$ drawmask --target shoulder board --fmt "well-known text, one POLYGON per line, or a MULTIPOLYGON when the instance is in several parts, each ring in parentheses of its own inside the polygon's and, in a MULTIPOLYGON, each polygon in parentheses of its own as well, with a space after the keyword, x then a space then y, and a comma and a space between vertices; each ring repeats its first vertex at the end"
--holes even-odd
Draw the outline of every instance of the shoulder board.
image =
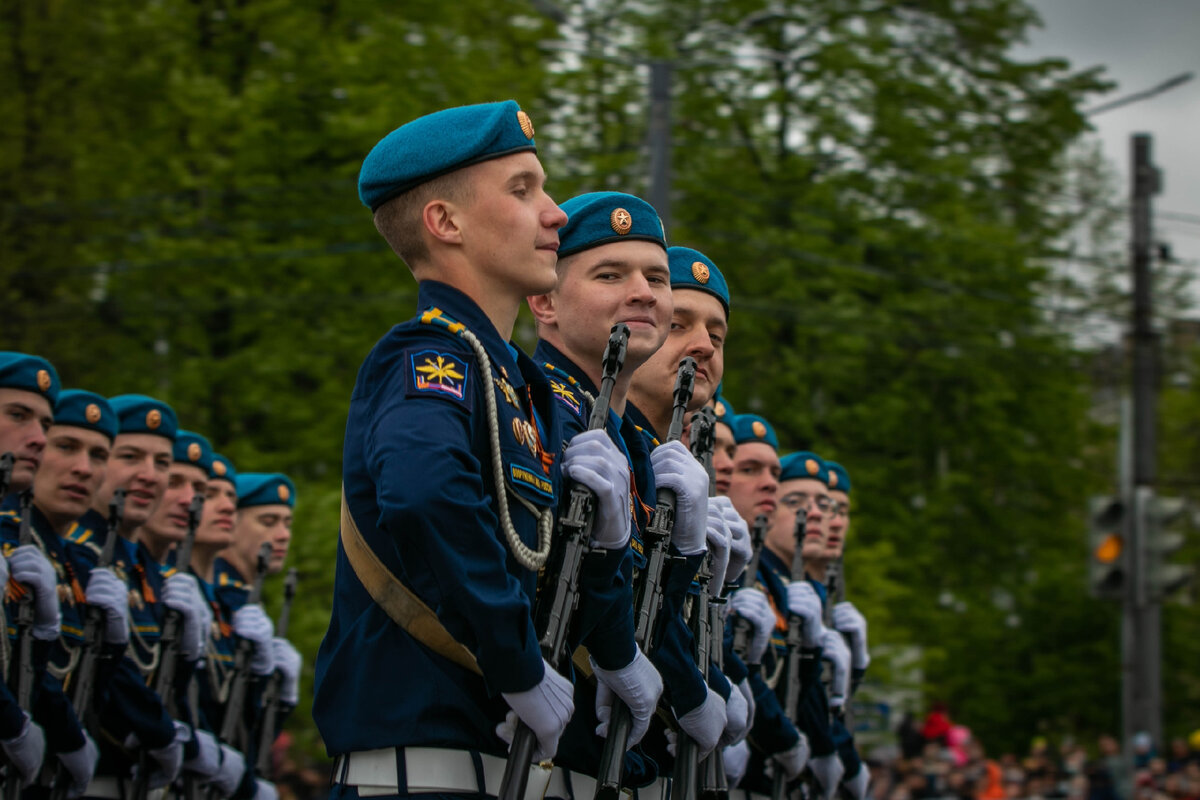
POLYGON ((172 576, 178 572, 177 567, 173 565, 169 566, 164 565, 160 570, 160 572, 163 578, 167 578, 172 576))
POLYGON ((658 447, 661 443, 650 431, 640 426, 635 425, 636 430, 646 438, 651 443, 652 447, 658 447))
POLYGON ((455 335, 460 335, 462 331, 467 330, 465 325, 455 320, 440 309, 435 306, 422 312, 418 319, 421 324, 429 325, 442 328, 455 335))

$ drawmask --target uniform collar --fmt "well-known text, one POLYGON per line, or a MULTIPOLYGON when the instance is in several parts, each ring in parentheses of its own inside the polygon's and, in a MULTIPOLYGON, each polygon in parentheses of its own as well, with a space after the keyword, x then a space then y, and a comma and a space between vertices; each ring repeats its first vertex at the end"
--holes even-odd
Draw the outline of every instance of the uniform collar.
POLYGON ((563 372, 572 377, 579 387, 594 397, 598 394, 598 388, 581 368, 567 356, 547 341, 539 339, 533 356, 534 360, 540 364, 548 364, 556 370, 563 372))
POLYGON ((633 424, 637 426, 647 438, 656 444, 662 441, 648 419, 642 411, 630 402, 627 401, 625 415, 633 424))
POLYGON ((418 309, 423 312, 433 307, 439 308, 445 315, 462 324, 480 340, 496 371, 502 375, 517 389, 526 383, 508 345, 476 302, 458 289, 437 281, 427 280, 420 282, 418 290, 418 309))

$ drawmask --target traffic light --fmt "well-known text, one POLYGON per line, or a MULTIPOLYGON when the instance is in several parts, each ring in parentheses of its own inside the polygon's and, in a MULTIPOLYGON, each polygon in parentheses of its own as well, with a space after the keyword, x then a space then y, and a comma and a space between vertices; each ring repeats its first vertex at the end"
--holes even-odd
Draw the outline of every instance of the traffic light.
POLYGON ((1167 559, 1181 549, 1186 541, 1185 535, 1176 529, 1186 517, 1187 503, 1183 498, 1154 496, 1149 499, 1144 512, 1147 549, 1147 589, 1151 598, 1158 600, 1166 599, 1191 583, 1195 572, 1195 567, 1169 563, 1167 559))
POLYGON ((1088 529, 1089 543, 1089 590, 1092 596, 1102 599, 1121 600, 1129 584, 1127 577, 1126 530, 1126 519, 1125 506, 1119 498, 1110 496, 1093 496, 1089 501, 1088 529))

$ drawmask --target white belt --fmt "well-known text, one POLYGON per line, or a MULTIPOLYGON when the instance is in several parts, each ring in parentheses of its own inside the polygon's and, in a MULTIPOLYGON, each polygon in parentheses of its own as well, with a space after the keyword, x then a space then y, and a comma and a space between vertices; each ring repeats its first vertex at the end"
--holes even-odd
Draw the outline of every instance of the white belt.
POLYGON ((123 796, 120 780, 114 776, 94 776, 83 794, 84 798, 97 798, 101 800, 121 800, 123 796))

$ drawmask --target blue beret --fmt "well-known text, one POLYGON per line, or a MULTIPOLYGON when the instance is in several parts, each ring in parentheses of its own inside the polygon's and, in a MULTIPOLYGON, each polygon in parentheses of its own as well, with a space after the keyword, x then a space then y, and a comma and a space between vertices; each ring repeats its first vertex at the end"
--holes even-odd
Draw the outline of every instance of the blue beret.
POLYGON ((771 425, 763 417, 753 414, 736 415, 731 426, 735 442, 739 444, 754 442, 763 442, 769 445, 777 451, 779 446, 777 436, 771 425))
POLYGON ((844 467, 836 462, 826 461, 825 464, 829 474, 829 488, 849 494, 851 487, 850 479, 848 473, 844 467))
POLYGON ((285 504, 292 508, 295 503, 295 486, 288 477, 280 473, 265 474, 261 473, 241 473, 236 476, 235 483, 238 495, 238 508, 257 506, 285 504))
POLYGON ((828 470, 824 461, 814 453, 803 451, 787 455, 781 461, 781 467, 780 482, 798 479, 814 479, 828 485, 828 470))
POLYGON ((514 100, 451 108, 420 117, 394 130, 377 143, 364 160, 359 177, 358 188, 361 201, 374 212, 384 203, 413 188, 452 171, 491 159, 526 151, 536 151, 532 121, 514 100))
POLYGON ((125 434, 138 433, 155 434, 174 441, 178 428, 176 413, 167 404, 145 395, 129 394, 110 398, 110 403, 119 420, 119 433, 125 434))
POLYGON ((714 397, 714 411, 717 421, 727 425, 732 428, 733 420, 736 416, 735 408, 723 397, 718 390, 714 397))
POLYGON ((236 489, 236 481, 238 474, 232 462, 226 457, 218 453, 213 453, 212 460, 209 470, 209 478, 212 480, 221 479, 226 480, 233 484, 236 489))
POLYGON ((0 353, 0 388, 20 389, 45 396, 52 408, 56 404, 61 388, 60 380, 54 367, 43 358, 22 353, 5 351, 0 353))
POLYGON ((174 462, 192 464, 199 467, 206 473, 210 470, 213 456, 212 446, 206 438, 199 434, 181 429, 177 431, 173 451, 174 462))
POLYGON ((560 259, 584 250, 619 241, 638 240, 654 242, 666 249, 665 230, 657 213, 649 203, 632 195, 616 192, 595 192, 577 196, 562 203, 560 207, 568 216, 567 223, 558 231, 560 240, 558 255, 560 259))
POLYGON ((106 398, 91 392, 80 390, 63 390, 59 396, 54 409, 54 424, 82 428, 99 432, 112 440, 118 432, 118 417, 106 398))
POLYGON ((671 285, 673 289, 693 289, 706 292, 716 297, 721 303, 728 319, 730 300, 729 290, 723 275, 712 261, 705 255, 694 249, 680 246, 671 246, 667 251, 669 260, 671 285))

